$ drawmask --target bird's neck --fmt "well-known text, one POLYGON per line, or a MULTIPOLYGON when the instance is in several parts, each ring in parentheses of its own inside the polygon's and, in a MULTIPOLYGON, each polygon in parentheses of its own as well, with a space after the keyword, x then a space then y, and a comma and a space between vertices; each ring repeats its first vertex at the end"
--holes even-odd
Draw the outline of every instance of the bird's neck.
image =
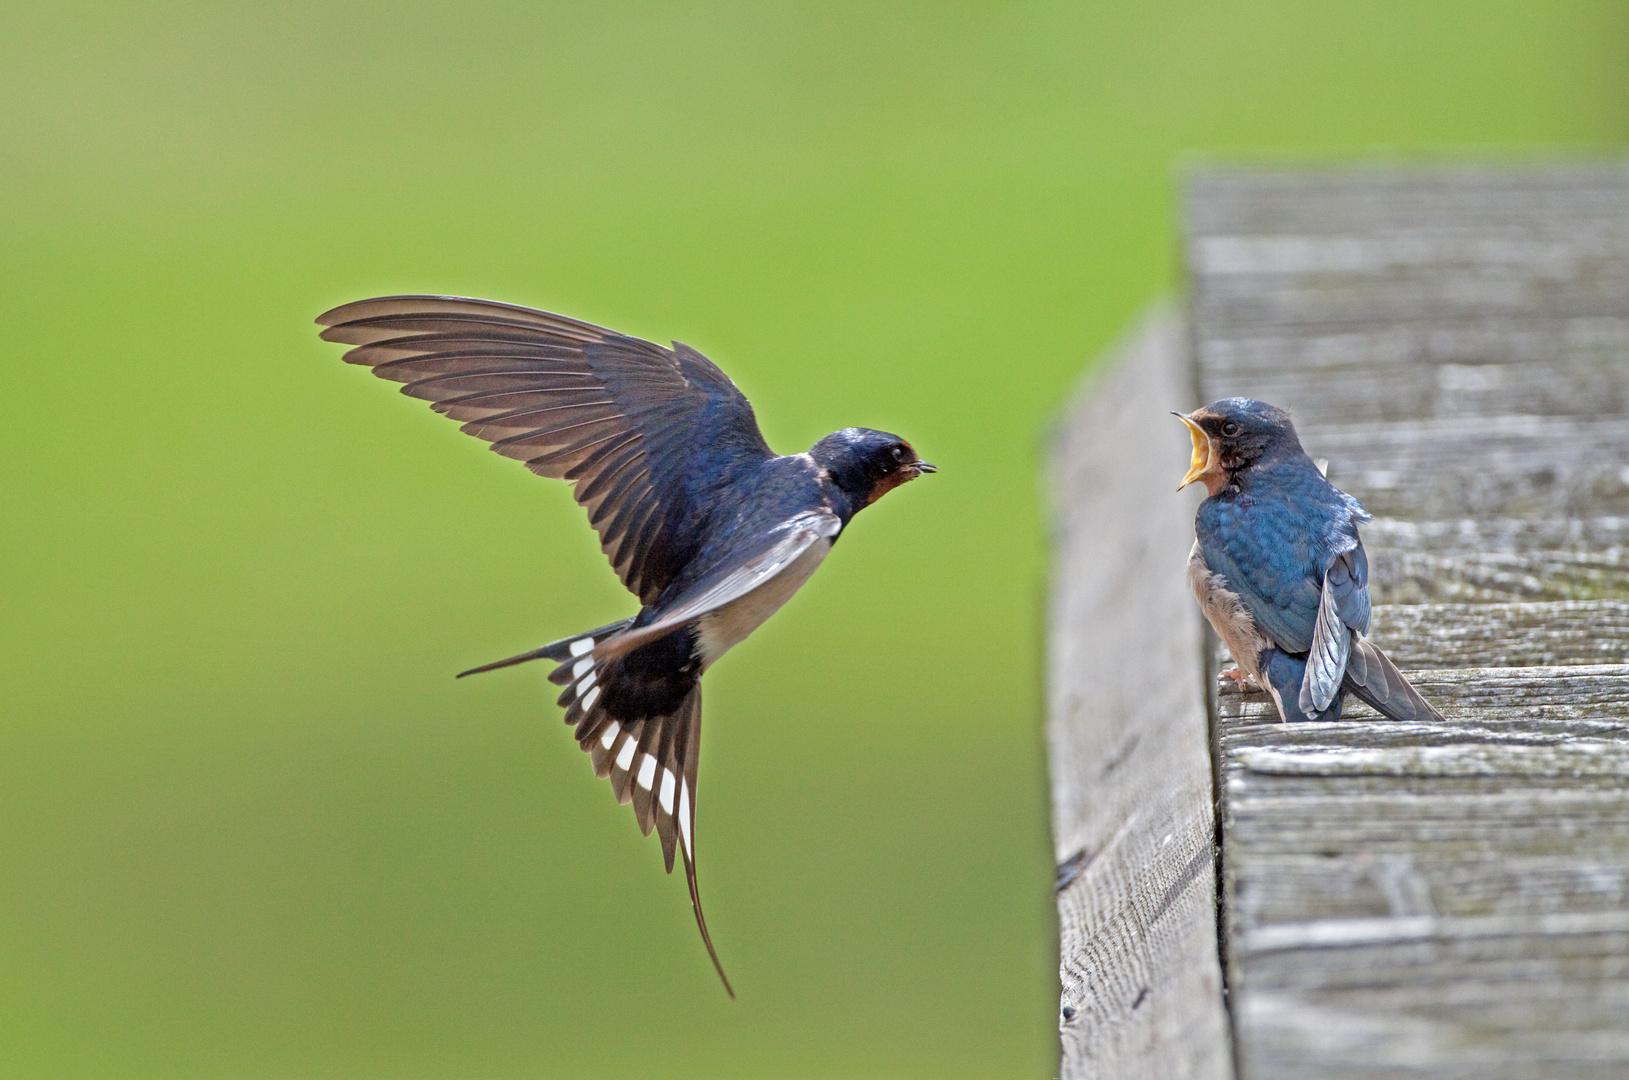
POLYGON ((1303 454, 1295 456, 1281 455, 1260 458, 1240 469, 1226 473, 1221 480, 1208 488, 1212 497, 1253 496, 1264 490, 1275 491, 1290 481, 1289 487, 1300 487, 1294 481, 1303 479, 1308 475, 1321 477, 1314 463, 1303 454))
POLYGON ((844 526, 862 509, 869 504, 863 494, 859 496, 831 480, 828 476, 823 485, 830 508, 844 526))

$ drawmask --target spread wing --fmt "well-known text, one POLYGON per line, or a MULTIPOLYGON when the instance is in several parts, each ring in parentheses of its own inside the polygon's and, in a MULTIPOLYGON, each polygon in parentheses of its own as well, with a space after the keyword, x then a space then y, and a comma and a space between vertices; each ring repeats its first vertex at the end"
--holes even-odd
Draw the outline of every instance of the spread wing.
POLYGON ((570 481, 601 539, 602 548, 626 586, 649 605, 695 555, 709 493, 698 484, 728 485, 733 474, 772 456, 747 400, 723 372, 698 352, 676 342, 672 350, 564 316, 492 301, 440 296, 397 296, 358 301, 319 315, 322 339, 354 345, 343 357, 403 386, 403 393, 432 402, 432 409, 464 424, 461 430, 490 442, 496 452, 522 461, 538 475, 570 481))

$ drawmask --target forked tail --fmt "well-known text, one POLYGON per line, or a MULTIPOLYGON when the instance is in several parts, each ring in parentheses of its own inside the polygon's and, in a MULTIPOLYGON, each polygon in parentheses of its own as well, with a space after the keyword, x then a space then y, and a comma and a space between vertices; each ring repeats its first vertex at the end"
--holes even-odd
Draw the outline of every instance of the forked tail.
POLYGON ((542 658, 557 661, 549 680, 565 688, 558 699, 582 749, 590 754, 596 776, 608 779, 619 803, 632 803, 640 829, 648 836, 653 828, 658 832, 668 873, 673 871, 676 853, 681 856, 697 925, 708 954, 729 996, 735 996, 712 941, 703 913, 696 877, 694 846, 695 810, 700 744, 701 694, 698 680, 670 712, 633 719, 613 717, 606 709, 605 686, 618 680, 621 657, 599 660, 593 655, 597 644, 627 628, 633 620, 629 619, 460 673, 461 677, 542 658))
POLYGON ((1421 720, 1444 721, 1442 714, 1419 694, 1383 652, 1365 638, 1354 632, 1343 682, 1347 689, 1388 718, 1399 720, 1421 720))

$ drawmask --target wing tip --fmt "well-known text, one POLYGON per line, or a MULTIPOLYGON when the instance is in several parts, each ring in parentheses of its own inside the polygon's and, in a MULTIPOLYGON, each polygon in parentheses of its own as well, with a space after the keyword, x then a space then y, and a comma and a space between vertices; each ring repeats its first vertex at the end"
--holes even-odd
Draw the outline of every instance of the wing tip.
POLYGON ((360 310, 373 305, 407 302, 466 302, 498 305, 494 302, 445 294, 399 294, 373 297, 345 303, 331 308, 317 316, 314 321, 316 325, 331 327, 361 318, 370 317, 365 314, 355 314, 360 310))

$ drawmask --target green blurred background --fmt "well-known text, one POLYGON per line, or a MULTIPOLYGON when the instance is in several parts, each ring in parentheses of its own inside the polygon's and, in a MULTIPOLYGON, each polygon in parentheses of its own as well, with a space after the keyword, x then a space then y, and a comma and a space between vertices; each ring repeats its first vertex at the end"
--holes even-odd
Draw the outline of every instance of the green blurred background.
POLYGON ((1616 153, 1629 132, 1629 4, 1260 0, 1229 4, 281 4, 20 5, 0 9, 0 344, 6 420, 0 427, 0 713, 0 1073, 21 1077, 1042 1077, 1055 1069, 1055 954, 1037 650, 1046 561, 1038 463, 1046 426, 1093 356, 1176 278, 1172 182, 1184 155, 1496 155, 1535 146, 1616 153), (850 423, 901 431, 944 470, 863 514, 809 588, 708 677, 700 832, 702 894, 740 1001, 724 998, 693 929, 684 889, 576 751, 535 667, 454 683, 452 673, 632 611, 563 485, 540 482, 317 342, 310 318, 336 302, 406 290, 463 293, 544 307, 707 352, 752 396, 771 444, 790 452, 850 423))

